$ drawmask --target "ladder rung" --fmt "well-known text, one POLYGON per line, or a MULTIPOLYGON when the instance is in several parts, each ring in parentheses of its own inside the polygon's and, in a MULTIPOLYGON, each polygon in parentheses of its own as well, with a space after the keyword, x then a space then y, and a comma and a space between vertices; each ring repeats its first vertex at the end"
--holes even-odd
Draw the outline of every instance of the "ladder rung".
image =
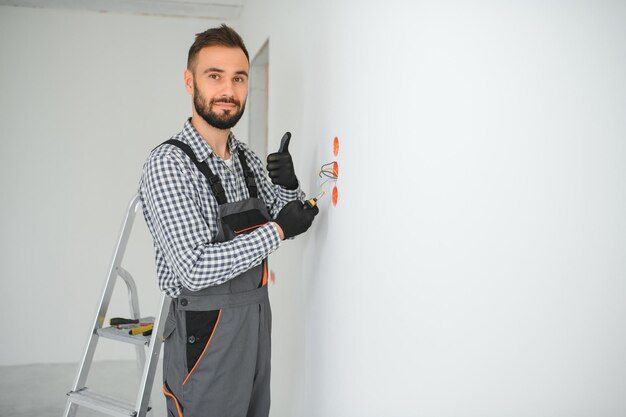
MULTIPOLYGON (((138 345, 148 345, 150 341, 150 336, 144 336, 140 334, 136 335, 128 335, 130 328, 120 329, 113 327, 102 327, 104 328, 97 329, 96 333, 101 337, 138 345)), ((145 323, 154 323, 154 317, 147 317, 140 319, 140 322, 145 323)))
POLYGON ((83 389, 73 392, 68 393, 71 402, 115 417, 133 417, 137 415, 134 404, 106 395, 97 393, 87 388, 83 388, 83 389))

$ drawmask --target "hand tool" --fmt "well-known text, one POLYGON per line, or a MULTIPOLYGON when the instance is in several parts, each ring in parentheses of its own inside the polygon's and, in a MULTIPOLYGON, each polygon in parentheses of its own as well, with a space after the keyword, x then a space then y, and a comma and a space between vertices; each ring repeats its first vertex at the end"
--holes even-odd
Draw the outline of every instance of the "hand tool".
POLYGON ((110 325, 113 326, 118 325, 133 324, 137 324, 139 323, 139 319, 130 319, 115 317, 117 318, 111 318, 110 321, 110 325))
POLYGON ((315 207, 317 204, 317 198, 313 197, 305 201, 307 205, 311 208, 315 207))
POLYGON ((144 326, 141 326, 133 328, 130 331, 129 329, 129 334, 131 335, 135 335, 146 332, 150 330, 152 330, 154 325, 152 323, 144 326))

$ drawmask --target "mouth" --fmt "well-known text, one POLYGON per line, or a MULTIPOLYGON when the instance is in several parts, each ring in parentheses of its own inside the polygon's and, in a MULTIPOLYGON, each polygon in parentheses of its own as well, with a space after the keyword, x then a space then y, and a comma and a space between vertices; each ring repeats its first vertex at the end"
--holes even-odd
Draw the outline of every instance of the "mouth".
POLYGON ((213 105, 223 109, 230 109, 228 110, 234 109, 239 107, 239 105, 237 101, 233 99, 229 100, 227 100, 221 99, 223 100, 213 101, 213 105))
POLYGON ((239 107, 234 103, 218 102, 213 104, 215 106, 226 109, 233 109, 239 107))

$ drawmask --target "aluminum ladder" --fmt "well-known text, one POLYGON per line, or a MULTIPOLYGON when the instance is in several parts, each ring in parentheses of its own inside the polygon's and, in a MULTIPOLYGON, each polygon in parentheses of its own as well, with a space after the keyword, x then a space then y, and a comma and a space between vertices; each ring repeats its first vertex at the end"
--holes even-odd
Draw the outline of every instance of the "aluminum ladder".
POLYGON ((150 409, 150 396, 161 348, 163 330, 171 299, 163 294, 160 309, 156 317, 149 317, 141 318, 140 313, 136 285, 130 273, 124 269, 121 265, 135 217, 140 204, 140 199, 137 194, 131 201, 128 208, 96 314, 72 390, 69 392, 64 417, 74 417, 79 406, 83 406, 111 416, 126 417, 145 417, 150 409), (141 372, 140 387, 134 404, 102 394, 93 391, 85 386, 97 345, 100 337, 113 339, 135 345, 138 365, 141 372), (121 330, 116 328, 103 326, 116 281, 119 276, 127 285, 131 318, 138 319, 142 322, 154 322, 154 327, 151 336, 144 336, 140 334, 132 336, 128 334, 128 329, 121 330), (149 353, 146 361, 146 346, 149 353))

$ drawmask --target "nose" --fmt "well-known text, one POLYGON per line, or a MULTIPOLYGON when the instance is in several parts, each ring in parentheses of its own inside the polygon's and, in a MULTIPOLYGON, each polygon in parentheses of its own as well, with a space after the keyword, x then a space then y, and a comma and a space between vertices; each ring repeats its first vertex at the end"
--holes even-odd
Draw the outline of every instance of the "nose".
POLYGON ((229 80, 224 82, 220 94, 221 97, 227 97, 231 98, 234 97, 234 92, 235 90, 233 81, 229 80))

